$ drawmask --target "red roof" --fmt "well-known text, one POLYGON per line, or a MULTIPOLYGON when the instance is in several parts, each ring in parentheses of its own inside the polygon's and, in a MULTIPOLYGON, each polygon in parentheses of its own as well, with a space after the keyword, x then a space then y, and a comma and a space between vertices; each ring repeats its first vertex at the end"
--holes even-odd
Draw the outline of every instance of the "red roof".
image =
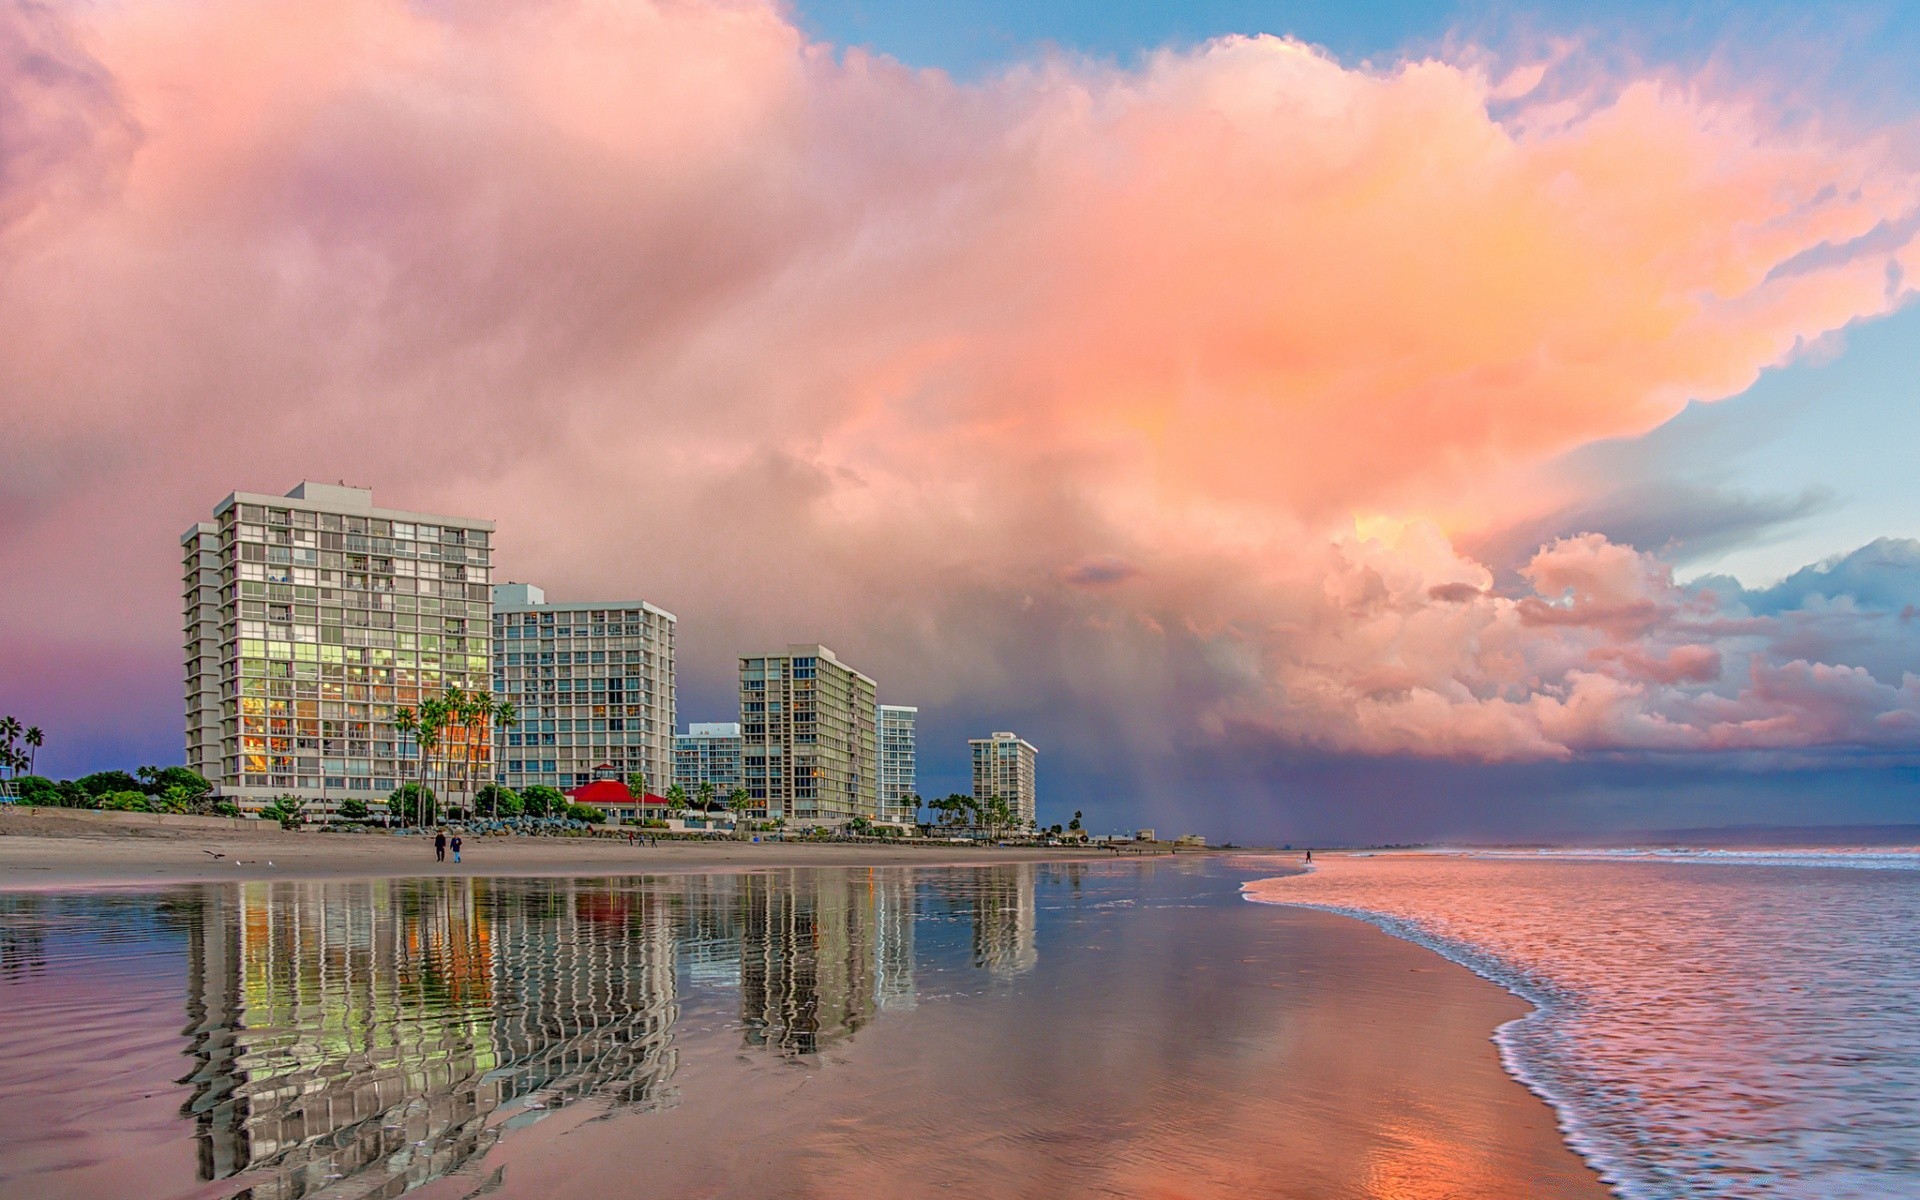
MULTIPOLYGON (((610 805, 633 805, 637 800, 626 783, 615 780, 598 780, 569 790, 565 794, 575 803, 593 806, 610 805)), ((638 803, 649 805, 666 806, 666 798, 648 792, 638 803)))

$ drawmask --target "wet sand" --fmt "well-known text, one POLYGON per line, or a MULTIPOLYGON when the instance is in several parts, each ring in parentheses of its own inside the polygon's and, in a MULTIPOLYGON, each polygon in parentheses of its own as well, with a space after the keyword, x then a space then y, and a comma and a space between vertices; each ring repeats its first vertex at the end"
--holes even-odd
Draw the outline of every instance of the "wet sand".
POLYGON ((466 837, 461 863, 435 861, 430 839, 386 833, 352 834, 285 831, 263 822, 100 813, 56 809, 0 810, 0 890, 47 889, 275 879, 346 879, 423 875, 536 876, 725 871, 788 867, 981 865, 994 863, 1114 859, 1110 851, 1063 848, 977 848, 933 841, 894 845, 687 840, 629 846, 623 840, 568 837, 466 837))
MULTIPOLYGON (((1609 1188, 1564 1143, 1549 1107, 1504 1073, 1489 1038, 1495 1027, 1526 1012, 1521 1001, 1463 969, 1353 919, 1313 911, 1262 906, 1235 929, 1251 936, 1227 956, 1216 932, 1169 925, 1111 931, 1136 940, 1135 951, 1095 943, 1064 973, 1034 977, 1011 1003, 965 996, 869 1027, 810 1063, 744 1055, 731 1040, 686 1039, 674 1105, 632 1124, 583 1107, 559 1111, 503 1140, 473 1174, 435 1180, 416 1193, 424 1200, 464 1200, 496 1187, 499 1194, 594 1200, 607 1195, 800 1198, 917 1196, 1187 1200, 1268 1197, 1296 1200, 1530 1200, 1609 1197, 1609 1188), (695 1070, 708 1055, 734 1059, 731 1070, 695 1070)), ((1042 949, 1043 965, 1063 954, 1042 949)))
MULTIPOLYGON (((257 1195, 293 1195, 344 1167, 287 1168, 324 1149, 266 1158, 216 1181, 202 1172, 235 1148, 333 1144, 336 1109, 358 1129, 394 1128, 389 1184, 444 1158, 411 1192, 427 1200, 498 1196, 896 1197, 1387 1198, 1605 1198, 1609 1189, 1563 1142, 1549 1107, 1503 1072, 1490 1034, 1526 1006, 1465 969, 1352 918, 1240 900, 1243 872, 1285 873, 1286 862, 1219 856, 1039 863, 960 855, 980 871, 740 871, 701 855, 779 855, 753 866, 829 866, 835 854, 878 865, 861 847, 662 846, 645 865, 626 848, 533 839, 498 846, 526 875, 655 874, 652 879, 330 881, 391 860, 398 874, 419 876, 416 841, 344 837, 315 840, 307 881, 229 890, 165 886, 170 921, 194 927, 187 963, 143 953, 0 977, 0 995, 16 1005, 0 1054, 0 1120, 23 1135, 0 1159, 0 1195, 148 1195, 209 1200, 255 1184, 257 1195), (423 1108, 414 1083, 388 1097, 358 1056, 325 1068, 325 1093, 274 1087, 282 1063, 331 1062, 334 1029, 364 984, 422 972, 439 990, 398 993, 362 1015, 396 1025, 395 1044, 440 1046, 423 1108), (565 1106, 490 1095, 471 1039, 526 1024, 514 1014, 537 993, 563 1005, 526 1029, 570 1035, 568 1052, 532 1054, 606 1080, 565 1106), (204 1077, 265 1089, 232 1115, 253 1133, 194 1144, 183 1107, 183 1053, 204 1077), (637 1003, 658 1014, 652 1081, 638 1092, 627 1035, 595 1042, 590 1034, 637 1003), (265 1029, 259 1049, 230 1060, 225 1038, 186 1038, 180 1004, 241 1004, 205 1028, 265 1029), (337 919, 373 920, 369 959, 340 977, 337 919), (421 1114, 454 1114, 459 1130, 414 1131, 421 1114), (359 856, 323 849, 331 841, 371 842, 359 856), (244 966, 248 990, 218 982, 244 966)), ((29 926, 72 930, 73 902, 16 890, 9 900, 29 926)), ((191 838, 117 838, 191 878, 191 838)), ((0 838, 0 871, 36 848, 57 859, 79 838, 0 838)), ((138 892, 90 892, 103 913, 146 914, 138 892)), ((287 846, 319 837, 259 831, 262 840, 287 846)), ((462 875, 509 871, 497 861, 462 863, 462 875)))

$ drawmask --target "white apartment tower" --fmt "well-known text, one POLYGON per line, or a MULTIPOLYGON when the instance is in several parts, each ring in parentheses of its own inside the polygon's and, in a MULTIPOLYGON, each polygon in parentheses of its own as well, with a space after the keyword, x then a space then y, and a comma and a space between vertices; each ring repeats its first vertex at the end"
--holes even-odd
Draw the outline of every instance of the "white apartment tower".
POLYGON ((681 786, 690 797, 697 795, 703 784, 712 783, 717 799, 726 800, 735 790, 744 786, 743 763, 743 741, 740 723, 690 723, 687 733, 675 737, 674 770, 670 782, 681 786))
POLYGON ((1036 820, 1036 785, 1037 749, 1013 732, 995 731, 989 738, 970 739, 974 800, 983 803, 996 796, 1007 802, 1019 824, 1025 825, 1036 820))
POLYGON ((914 797, 917 792, 916 735, 917 706, 877 705, 876 723, 879 764, 879 811, 881 820, 902 825, 912 825, 917 817, 914 797))
MULTIPOLYGON (((233 492, 182 536, 187 764, 243 808, 258 809, 284 793, 302 797, 316 813, 332 813, 345 798, 375 803, 409 775, 415 749, 393 726, 394 712, 453 689, 486 691, 490 649, 491 521, 375 508, 371 490, 304 482, 284 496, 233 492)), ((482 741, 474 751, 483 764, 489 751, 482 741)))
POLYGON ((830 649, 816 645, 791 645, 784 652, 740 658, 739 663, 744 777, 756 819, 785 819, 798 826, 838 826, 858 817, 879 819, 875 715, 876 682, 839 661, 830 649))
POLYGON ((650 790, 663 792, 674 771, 676 616, 642 600, 549 603, 541 588, 513 582, 493 589, 494 654, 493 687, 496 700, 511 701, 517 714, 513 727, 496 729, 498 781, 515 790, 538 783, 563 789, 581 786, 610 773, 622 779, 644 772, 650 790))

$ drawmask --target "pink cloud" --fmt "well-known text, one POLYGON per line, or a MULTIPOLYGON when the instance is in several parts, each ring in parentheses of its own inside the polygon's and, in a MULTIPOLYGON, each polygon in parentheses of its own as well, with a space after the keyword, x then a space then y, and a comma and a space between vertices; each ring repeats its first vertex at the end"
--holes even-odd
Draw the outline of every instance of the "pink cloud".
POLYGON ((1914 261, 1911 242, 1802 258, 1914 211, 1914 165, 1880 132, 1781 125, 1743 98, 1631 78, 1583 104, 1495 117, 1540 82, 1437 59, 1357 70, 1290 40, 1233 37, 1126 69, 1045 59, 975 84, 808 42, 774 3, 596 3, 447 9, 382 0, 282 7, 217 1, 191 7, 97 8, 63 22, 15 5, 0 11, 0 45, 57 48, 58 77, 31 80, 11 52, 4 86, 33 113, 0 186, 0 393, 16 400, 0 455, 0 571, 37 582, 0 600, 7 627, 54 646, 115 639, 150 650, 176 637, 173 538, 225 491, 347 476, 395 504, 498 518, 503 572, 567 594, 645 594, 682 613, 690 669, 719 675, 740 645, 818 636, 925 700, 977 703, 1024 687, 1164 741, 1249 722, 1292 741, 1363 751, 1557 757, 1597 748, 1716 744, 1712 728, 1861 730, 1757 690, 1739 717, 1708 722, 1695 703, 1744 652, 1680 628, 1704 618, 1657 561, 1589 536, 1546 548, 1513 598, 1449 536, 1554 508, 1526 472, 1575 444, 1649 429, 1688 400, 1726 397, 1819 336, 1891 309, 1888 265, 1914 261), (1404 528, 1387 540, 1348 537, 1356 516, 1404 528))

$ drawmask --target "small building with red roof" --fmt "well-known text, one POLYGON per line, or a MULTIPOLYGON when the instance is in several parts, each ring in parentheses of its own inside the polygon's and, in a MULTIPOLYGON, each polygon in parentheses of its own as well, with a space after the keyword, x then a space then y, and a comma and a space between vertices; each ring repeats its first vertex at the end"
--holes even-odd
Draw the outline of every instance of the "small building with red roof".
POLYGON ((668 802, 665 797, 651 793, 636 797, 626 782, 612 777, 616 770, 609 764, 604 764, 596 770, 597 778, 592 782, 564 791, 570 802, 595 808, 605 813, 610 822, 651 817, 664 818, 668 810, 668 802))

